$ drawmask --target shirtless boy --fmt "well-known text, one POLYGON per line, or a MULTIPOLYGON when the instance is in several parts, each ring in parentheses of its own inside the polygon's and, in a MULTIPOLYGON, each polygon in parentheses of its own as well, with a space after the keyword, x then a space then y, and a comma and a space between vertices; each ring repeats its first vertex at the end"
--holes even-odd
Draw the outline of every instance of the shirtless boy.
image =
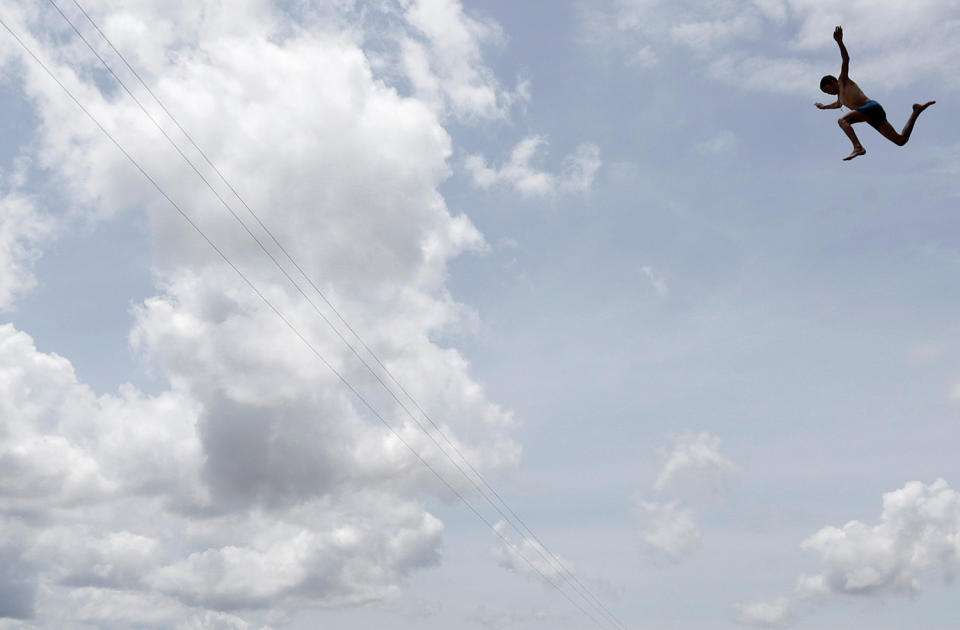
POLYGON ((838 121, 841 128, 852 142, 854 151, 843 160, 847 161, 866 153, 852 127, 854 123, 867 122, 889 140, 900 146, 905 145, 909 139, 918 115, 936 101, 932 101, 922 104, 914 104, 912 113, 902 131, 898 133, 887 120, 884 110, 876 101, 869 99, 848 75, 849 63, 849 56, 842 39, 843 35, 842 28, 838 25, 834 32, 834 38, 839 45, 842 59, 842 66, 839 78, 828 75, 822 78, 820 88, 825 93, 838 96, 837 101, 827 105, 816 103, 818 109, 835 109, 844 106, 852 110, 838 121))

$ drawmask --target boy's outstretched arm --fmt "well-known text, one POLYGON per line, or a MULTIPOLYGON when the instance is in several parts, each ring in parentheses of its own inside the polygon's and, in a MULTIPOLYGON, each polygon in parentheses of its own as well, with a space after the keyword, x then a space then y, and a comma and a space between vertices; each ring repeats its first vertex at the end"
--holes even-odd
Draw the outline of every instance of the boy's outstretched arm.
POLYGON ((836 102, 828 104, 816 103, 815 102, 815 106, 819 109, 836 109, 841 107, 842 105, 838 99, 836 102))
POLYGON ((848 78, 849 64, 849 55, 843 41, 843 32, 841 26, 836 26, 834 33, 834 38, 837 42, 841 51, 842 65, 839 80, 843 80, 848 78))

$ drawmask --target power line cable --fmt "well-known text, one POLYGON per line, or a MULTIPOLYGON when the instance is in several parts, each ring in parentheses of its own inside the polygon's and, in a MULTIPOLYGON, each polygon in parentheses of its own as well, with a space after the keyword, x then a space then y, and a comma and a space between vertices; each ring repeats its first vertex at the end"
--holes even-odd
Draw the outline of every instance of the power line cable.
POLYGON ((563 579, 594 608, 621 628, 625 627, 607 607, 564 564, 561 558, 551 550, 516 513, 408 391, 326 296, 313 279, 304 270, 187 131, 79 2, 74 0, 74 4, 160 107, 280 250, 389 378, 432 426, 482 484, 508 512, 509 517, 461 467, 436 440, 344 336, 329 320, 223 198, 156 120, 99 53, 53 0, 48 0, 57 11, 179 154, 191 167, 203 182, 278 268, 305 298, 319 315, 416 424, 483 497, 520 536, 532 538, 540 547, 534 546, 540 556, 549 564, 558 568, 563 579), (520 526, 515 524, 511 516, 520 526))
POLYGON ((237 274, 250 288, 336 377, 404 446, 490 529, 497 536, 549 584, 560 593, 586 616, 602 629, 606 627, 554 582, 538 567, 525 556, 520 549, 507 538, 488 520, 395 429, 379 412, 317 349, 293 324, 257 287, 203 231, 140 164, 77 98, 37 55, 10 27, 0 16, 0 23, 16 41, 66 93, 83 112, 167 201, 237 274))

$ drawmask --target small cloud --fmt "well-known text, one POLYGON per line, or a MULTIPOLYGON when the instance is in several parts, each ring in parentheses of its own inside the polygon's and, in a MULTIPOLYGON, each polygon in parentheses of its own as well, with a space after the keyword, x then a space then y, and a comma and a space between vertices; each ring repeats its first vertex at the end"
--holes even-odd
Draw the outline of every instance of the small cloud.
POLYGON ((667 456, 667 460, 660 474, 654 483, 653 488, 658 491, 663 491, 677 478, 692 473, 699 473, 711 476, 716 476, 733 471, 735 467, 733 463, 719 452, 719 438, 708 433, 685 432, 674 440, 674 446, 667 456))
POLYGON ((602 164, 599 147, 591 144, 581 144, 574 153, 565 158, 563 172, 560 179, 559 188, 564 192, 584 192, 590 189, 602 164))
POLYGON ((727 131, 722 131, 717 135, 703 142, 699 143, 694 146, 694 150, 701 155, 717 156, 723 154, 730 153, 736 150, 739 141, 737 137, 733 132, 727 131))
POLYGON ((660 275, 650 266, 641 266, 641 271, 647 278, 658 294, 665 297, 669 291, 669 287, 665 279, 660 275))
POLYGON ((566 156, 561 173, 557 174, 542 170, 532 164, 548 143, 543 136, 533 135, 521 140, 512 151, 507 161, 498 168, 489 165, 484 157, 474 154, 467 157, 464 163, 466 171, 472 176, 474 184, 480 188, 487 189, 499 184, 510 186, 525 197, 544 196, 559 193, 571 193, 584 192, 590 188, 602 163, 599 154, 599 148, 590 144, 581 144, 573 154, 566 156))
MULTIPOLYGON (((642 541, 650 550, 672 559, 677 559, 693 552, 700 544, 702 536, 693 510, 682 506, 679 501, 662 502, 637 500, 635 505, 648 525, 641 532, 642 541)), ((678 477, 697 472, 715 475, 735 469, 733 463, 719 453, 719 439, 707 433, 696 433, 688 431, 673 440, 673 447, 668 451, 660 451, 666 458, 665 465, 653 485, 655 490, 662 492, 678 477)), ((651 268, 643 268, 644 272, 652 281, 656 277, 651 268)), ((666 291, 665 285, 661 288, 666 291)))
POLYGON ((627 60, 630 65, 642 68, 650 68, 656 66, 660 61, 659 57, 650 46, 643 46, 634 50, 627 56, 627 60))
POLYGON ((884 494, 880 524, 870 526, 854 519, 841 527, 827 526, 802 541, 802 549, 815 553, 825 565, 823 574, 815 576, 801 576, 797 586, 798 593, 805 595, 847 594, 866 595, 890 593, 911 594, 919 592, 921 573, 939 567, 948 578, 956 571, 960 556, 960 494, 940 478, 929 486, 918 481, 909 482, 901 489, 884 494))
POLYGON ((826 595, 830 593, 830 587, 824 575, 811 576, 804 574, 797 579, 795 589, 795 593, 801 597, 814 597, 826 595))
POLYGON ((758 602, 746 604, 735 604, 734 608, 737 620, 743 623, 764 627, 779 627, 785 625, 789 620, 789 599, 785 597, 780 597, 770 602, 758 602))
POLYGON ((506 521, 500 521, 494 527, 498 539, 492 551, 499 566, 514 572, 536 578, 542 581, 556 583, 575 573, 569 562, 545 549, 539 542, 527 537, 522 537, 519 543, 514 542, 510 537, 506 535, 507 525, 506 521))
POLYGON ((38 285, 33 272, 33 266, 41 254, 41 246, 54 236, 57 228, 53 219, 39 210, 32 199, 15 191, 0 196, 0 312, 13 309, 18 298, 38 285))
POLYGON ((676 501, 666 503, 639 501, 636 507, 651 524, 640 534, 644 544, 651 550, 673 559, 677 559, 690 553, 698 547, 702 538, 701 532, 695 521, 693 510, 681 507, 676 501))

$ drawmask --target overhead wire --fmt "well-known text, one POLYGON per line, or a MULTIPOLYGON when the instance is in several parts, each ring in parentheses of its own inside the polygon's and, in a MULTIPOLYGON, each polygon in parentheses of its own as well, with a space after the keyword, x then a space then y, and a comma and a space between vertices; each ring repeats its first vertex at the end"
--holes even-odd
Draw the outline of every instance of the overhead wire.
MULTIPOLYGON (((308 275, 175 117, 77 0, 72 1, 203 158, 298 271, 396 386, 404 394, 471 471, 519 524, 523 532, 503 511, 430 433, 312 300, 212 185, 86 38, 53 0, 49 0, 52 5, 186 162, 283 274, 413 421, 480 494, 521 537, 536 540, 535 550, 554 570, 558 569, 565 582, 603 617, 621 628, 625 627, 619 620, 539 538, 515 512, 393 374, 308 275)), ((318 352, 250 281, 174 202, 72 94, 4 22, 8 31, 60 85, 141 172, 228 263, 267 304, 383 423, 489 527, 548 582, 558 587, 518 549, 484 518, 456 489, 419 455, 339 373, 318 352)), ((572 600, 565 592, 558 588, 567 598, 572 600)))

